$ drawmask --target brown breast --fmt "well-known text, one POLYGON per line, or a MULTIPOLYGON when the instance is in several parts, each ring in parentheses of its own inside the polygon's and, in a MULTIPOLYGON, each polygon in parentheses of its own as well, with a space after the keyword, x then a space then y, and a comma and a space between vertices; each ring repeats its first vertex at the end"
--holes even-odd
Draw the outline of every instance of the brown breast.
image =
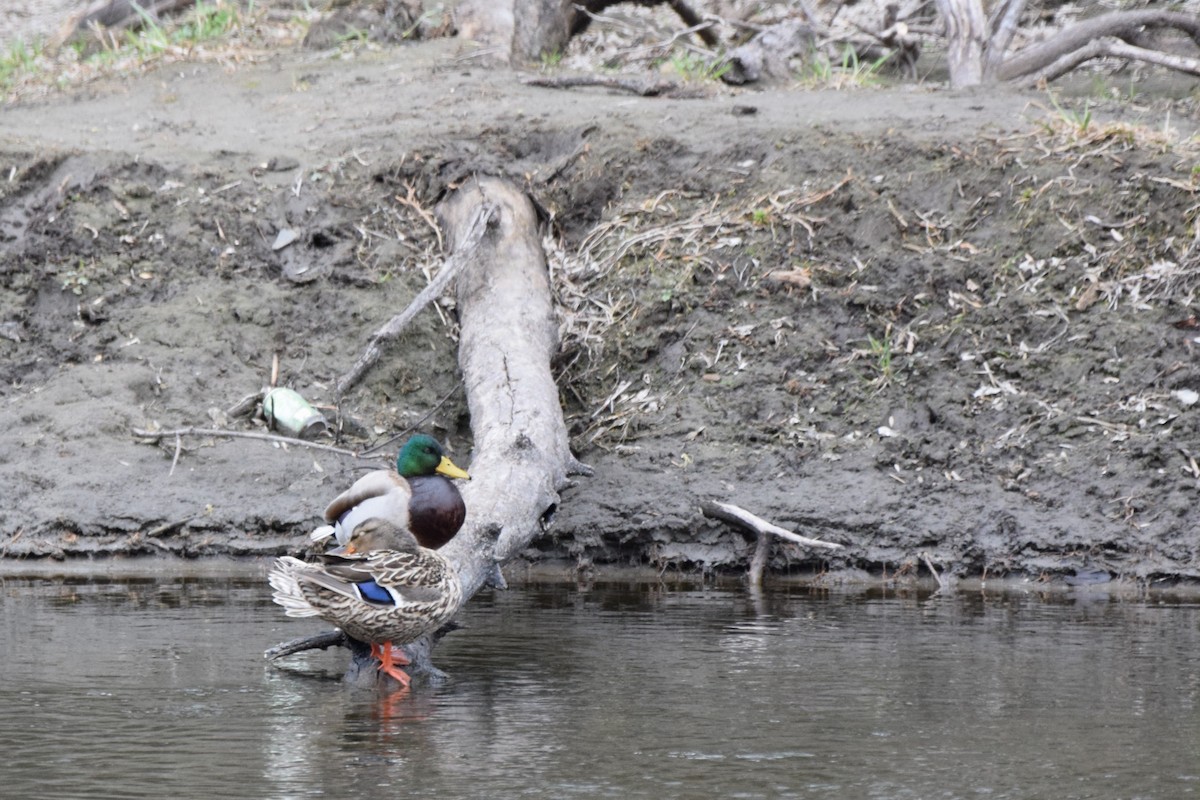
POLYGON ((464 502, 458 490, 451 481, 439 475, 408 478, 413 493, 409 505, 409 527, 415 537, 424 548, 437 549, 450 540, 462 526, 466 511, 464 502))

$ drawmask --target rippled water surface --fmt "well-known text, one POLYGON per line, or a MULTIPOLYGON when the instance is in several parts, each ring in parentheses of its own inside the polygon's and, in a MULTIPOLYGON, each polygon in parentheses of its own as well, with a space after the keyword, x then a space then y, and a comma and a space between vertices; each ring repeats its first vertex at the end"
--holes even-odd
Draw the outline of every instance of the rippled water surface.
POLYGON ((1186 798, 1200 795, 1200 613, 1195 603, 1120 602, 1097 595, 960 594, 946 598, 779 590, 752 600, 744 590, 537 586, 477 597, 460 619, 469 627, 442 642, 435 659, 452 680, 401 696, 347 688, 339 682, 345 651, 296 655, 284 671, 265 664, 261 651, 275 643, 322 629, 320 623, 283 618, 260 577, 65 577, 0 578, 0 796, 18 798, 472 798, 476 797, 1015 798, 1186 798))

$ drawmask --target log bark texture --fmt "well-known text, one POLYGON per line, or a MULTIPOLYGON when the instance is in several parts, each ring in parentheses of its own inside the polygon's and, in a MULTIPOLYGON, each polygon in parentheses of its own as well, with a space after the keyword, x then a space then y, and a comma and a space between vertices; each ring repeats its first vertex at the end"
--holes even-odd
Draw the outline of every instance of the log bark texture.
POLYGON ((474 594, 494 574, 494 566, 509 560, 538 536, 559 502, 558 492, 568 484, 568 475, 589 472, 572 455, 550 362, 558 347, 558 324, 554 315, 549 276, 534 206, 525 193, 507 180, 478 177, 460 188, 437 209, 453 253, 483 206, 496 207, 487 233, 464 267, 456 285, 460 323, 459 363, 466 389, 474 446, 470 469, 473 480, 462 488, 468 515, 462 531, 442 550, 459 568, 466 598, 474 594))
POLYGON ((947 54, 951 87, 956 88, 978 85, 984 81, 984 57, 988 40, 986 19, 980 0, 937 0, 937 7, 946 24, 947 54))

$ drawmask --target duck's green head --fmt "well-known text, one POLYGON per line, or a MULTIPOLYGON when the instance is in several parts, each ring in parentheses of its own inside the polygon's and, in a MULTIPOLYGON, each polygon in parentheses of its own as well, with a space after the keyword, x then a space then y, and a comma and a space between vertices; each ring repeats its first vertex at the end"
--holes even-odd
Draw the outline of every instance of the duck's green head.
POLYGON ((400 475, 407 478, 440 474, 454 478, 469 479, 469 474, 454 464, 444 452, 439 443, 433 437, 423 434, 418 434, 411 437, 401 450, 397 458, 397 469, 400 475))

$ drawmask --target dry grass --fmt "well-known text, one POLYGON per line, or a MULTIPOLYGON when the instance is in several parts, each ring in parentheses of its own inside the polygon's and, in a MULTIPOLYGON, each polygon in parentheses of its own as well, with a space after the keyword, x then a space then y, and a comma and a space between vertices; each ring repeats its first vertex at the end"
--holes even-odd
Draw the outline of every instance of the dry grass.
POLYGON ((315 12, 273 13, 269 8, 252 6, 248 11, 239 3, 219 0, 200 3, 179 16, 144 25, 137 30, 97 32, 63 42, 39 39, 31 43, 16 39, 0 57, 0 89, 8 102, 26 100, 77 87, 111 76, 135 74, 154 68, 177 63, 215 63, 231 67, 256 62, 282 47, 295 46, 302 38, 315 12))
MULTIPOLYGON (((558 296, 561 324, 560 336, 567 361, 560 371, 570 387, 594 386, 604 399, 585 416, 579 436, 583 444, 609 444, 629 441, 643 416, 658 413, 677 386, 653 386, 650 375, 624 376, 617 368, 622 331, 654 302, 669 302, 678 294, 683 294, 700 273, 716 276, 730 271, 741 286, 768 281, 804 290, 812 279, 805 266, 779 271, 750 261, 731 268, 732 253, 753 250, 754 239, 811 241, 824 218, 813 214, 813 208, 845 188, 854 178, 847 176, 829 187, 790 189, 741 200, 722 198, 703 199, 674 189, 622 207, 588 233, 576 251, 567 253, 554 238, 545 242, 558 296)), ((724 360, 738 368, 744 356, 730 344, 750 332, 730 328, 729 336, 718 341, 712 355, 698 354, 710 371, 724 360)), ((576 388, 580 400, 586 392, 576 388)))

